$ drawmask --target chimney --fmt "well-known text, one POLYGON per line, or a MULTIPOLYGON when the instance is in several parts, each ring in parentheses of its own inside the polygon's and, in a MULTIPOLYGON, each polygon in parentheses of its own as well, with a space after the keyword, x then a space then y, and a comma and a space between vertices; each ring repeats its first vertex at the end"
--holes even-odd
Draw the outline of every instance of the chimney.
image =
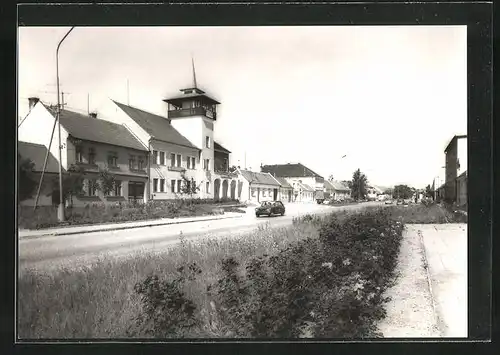
POLYGON ((93 112, 89 113, 89 116, 92 118, 97 119, 97 112, 93 112))
POLYGON ((31 111, 35 105, 39 102, 39 98, 37 97, 30 97, 29 99, 28 97, 29 105, 29 111, 31 111))

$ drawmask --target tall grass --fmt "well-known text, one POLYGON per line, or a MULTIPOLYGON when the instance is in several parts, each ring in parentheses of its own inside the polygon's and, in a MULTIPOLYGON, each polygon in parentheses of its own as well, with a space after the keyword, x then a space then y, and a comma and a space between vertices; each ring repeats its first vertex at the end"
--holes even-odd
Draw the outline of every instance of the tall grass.
POLYGON ((163 252, 151 253, 137 253, 127 260, 113 259, 102 259, 89 266, 77 270, 65 269, 53 274, 47 274, 34 270, 24 270, 18 280, 18 334, 21 339, 58 338, 111 338, 146 337, 150 336, 133 326, 141 311, 139 296, 134 291, 134 285, 150 275, 159 274, 167 278, 175 276, 179 267, 189 262, 195 262, 203 271, 203 278, 187 283, 185 287, 187 296, 194 301, 202 314, 198 315, 206 321, 199 336, 222 336, 214 326, 208 311, 211 307, 205 291, 207 286, 214 282, 219 276, 221 267, 220 262, 223 258, 233 257, 244 263, 255 255, 274 254, 292 242, 309 237, 317 237, 318 231, 314 224, 303 222, 283 229, 272 229, 267 226, 259 228, 252 233, 228 238, 211 238, 197 242, 181 241, 180 245, 163 252))

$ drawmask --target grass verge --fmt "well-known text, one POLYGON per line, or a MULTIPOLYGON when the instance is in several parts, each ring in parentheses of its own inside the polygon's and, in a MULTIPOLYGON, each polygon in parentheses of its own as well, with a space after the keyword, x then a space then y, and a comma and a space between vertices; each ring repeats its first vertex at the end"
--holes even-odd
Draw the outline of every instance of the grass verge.
POLYGON ((384 317, 382 294, 392 276, 403 228, 402 223, 395 221, 387 210, 378 209, 360 213, 343 211, 324 217, 306 216, 295 220, 290 227, 278 229, 260 228, 250 234, 189 243, 184 240, 177 246, 159 254, 137 254, 127 260, 101 260, 88 267, 78 270, 64 270, 48 275, 32 270, 24 270, 18 281, 18 324, 19 336, 24 339, 55 338, 102 338, 237 337, 330 337, 353 338, 376 336, 376 322, 384 317))

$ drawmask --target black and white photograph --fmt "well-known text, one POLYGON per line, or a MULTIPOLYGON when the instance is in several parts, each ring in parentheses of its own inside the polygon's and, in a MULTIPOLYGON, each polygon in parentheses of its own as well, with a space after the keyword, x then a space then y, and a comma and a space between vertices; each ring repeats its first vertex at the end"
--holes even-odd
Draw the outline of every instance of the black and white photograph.
POLYGON ((17 340, 140 339, 331 339, 468 338, 468 317, 468 58, 466 25, 371 25, 298 26, 19 26, 17 30, 17 308, 17 340))

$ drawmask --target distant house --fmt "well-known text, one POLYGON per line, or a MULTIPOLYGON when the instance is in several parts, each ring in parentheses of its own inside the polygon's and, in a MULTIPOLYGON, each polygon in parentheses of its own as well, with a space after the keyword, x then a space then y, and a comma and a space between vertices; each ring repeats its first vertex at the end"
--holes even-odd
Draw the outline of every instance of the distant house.
POLYGON ((346 185, 339 181, 331 180, 325 180, 324 185, 324 191, 329 199, 338 200, 343 200, 349 197, 350 197, 350 189, 346 185))
POLYGON ((449 202, 453 203, 466 202, 466 197, 467 191, 466 187, 467 155, 467 135, 455 135, 450 141, 445 150, 445 192, 444 199, 449 202), (459 183, 458 179, 459 175, 461 177, 459 183))
POLYGON ((285 178, 288 183, 293 187, 293 201, 314 201, 314 195, 315 191, 324 191, 324 178, 320 175, 300 163, 286 163, 288 164, 265 165, 261 166, 261 171, 264 172, 269 173, 275 177, 285 178), (308 190, 312 188, 312 193, 308 190))
POLYGON ((279 183, 280 184, 279 195, 279 199, 284 202, 292 202, 293 200, 293 188, 291 184, 284 178, 280 177, 274 177, 279 183))
POLYGON ((315 202, 315 188, 307 184, 301 183, 300 181, 296 183, 300 190, 297 201, 304 202, 315 202))
MULTIPOLYGON (((148 147, 144 146, 125 126, 99 119, 94 115, 89 116, 67 110, 61 110, 60 117, 62 150, 61 155, 62 159, 61 164, 65 170, 74 165, 83 168, 85 173, 85 186, 83 194, 73 199, 74 205, 79 206, 92 202, 104 201, 104 202, 132 200, 141 202, 147 200, 146 187, 148 180, 148 147), (105 196, 98 188, 98 179, 100 170, 107 168, 115 177, 117 184, 113 190, 105 196)), ((48 147, 54 122, 56 118, 55 110, 36 100, 36 102, 30 104, 31 110, 18 130, 19 140, 48 147)), ((59 163, 58 142, 56 135, 49 150, 54 159, 59 163)), ((54 196, 60 196, 57 192, 54 196)))
POLYGON ((238 190, 238 200, 243 201, 259 202, 266 201, 274 201, 279 199, 279 191, 281 187, 280 183, 271 175, 269 173, 255 172, 247 170, 237 169, 241 183, 241 184, 238 190))
MULTIPOLYGON (((57 186, 59 175, 59 165, 57 160, 52 153, 49 153, 45 170, 44 177, 37 204, 39 206, 49 206, 57 203, 58 197, 54 192, 54 186, 57 186)), ((40 180, 41 174, 47 152, 47 149, 44 145, 20 141, 18 143, 18 154, 24 159, 29 159, 34 164, 33 171, 33 175, 36 180, 38 190, 38 184, 40 180)), ((21 205, 26 206, 34 206, 36 198, 36 189, 32 197, 20 202, 21 205)), ((62 173, 66 173, 64 169, 62 173)))

